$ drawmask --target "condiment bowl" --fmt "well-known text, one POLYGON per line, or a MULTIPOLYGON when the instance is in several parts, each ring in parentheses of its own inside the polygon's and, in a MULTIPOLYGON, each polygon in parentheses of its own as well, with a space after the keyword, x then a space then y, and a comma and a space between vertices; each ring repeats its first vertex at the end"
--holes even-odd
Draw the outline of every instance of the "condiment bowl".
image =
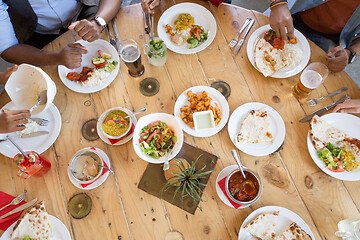
POLYGON ((69 165, 71 174, 74 178, 77 181, 81 184, 88 184, 93 182, 97 180, 101 176, 103 172, 103 168, 101 166, 97 165, 98 171, 97 175, 94 178, 87 181, 84 181, 77 178, 74 173, 75 164, 78 158, 79 157, 85 155, 89 156, 91 157, 101 165, 104 165, 104 162, 102 158, 99 153, 95 150, 87 148, 83 149, 82 149, 75 153, 75 154, 72 158, 69 165))
POLYGON ((263 189, 262 183, 258 174, 252 170, 248 168, 244 167, 243 170, 245 173, 247 172, 254 176, 258 183, 259 183, 259 187, 258 192, 255 198, 249 201, 243 202, 236 199, 232 196, 229 190, 229 183, 231 176, 238 172, 242 172, 238 169, 237 169, 233 171, 227 176, 225 184, 225 187, 227 195, 232 201, 238 204, 243 205, 249 206, 257 201, 260 197, 262 193, 262 187, 263 189))
POLYGON ((127 130, 122 134, 118 136, 113 136, 106 133, 103 129, 102 124, 107 114, 113 111, 119 110, 127 114, 127 115, 131 115, 132 113, 131 111, 125 108, 121 107, 115 107, 107 110, 100 116, 98 120, 99 128, 100 128, 103 135, 110 139, 119 139, 125 137, 130 131, 132 127, 132 119, 131 117, 127 118, 129 121, 129 126, 127 130))

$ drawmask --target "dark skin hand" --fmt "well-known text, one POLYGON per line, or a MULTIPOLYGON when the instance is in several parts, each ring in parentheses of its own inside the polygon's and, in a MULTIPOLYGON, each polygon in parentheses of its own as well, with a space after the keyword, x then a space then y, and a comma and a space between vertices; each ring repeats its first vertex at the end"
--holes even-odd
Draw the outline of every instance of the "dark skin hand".
POLYGON ((12 66, 14 67, 6 68, 8 69, 4 72, 0 73, 0 84, 5 84, 12 73, 16 71, 18 68, 18 66, 16 65, 12 66))
POLYGON ((76 68, 81 67, 82 55, 87 53, 87 51, 85 47, 78 43, 72 44, 74 43, 71 43, 61 51, 59 53, 59 57, 62 64, 68 68, 72 69, 76 68))
MULTIPOLYGON (((343 71, 348 64, 349 58, 351 54, 350 50, 346 49, 345 50, 342 46, 338 46, 334 48, 327 54, 327 55, 326 59, 328 67, 332 72, 338 72, 343 71)), ((360 55, 360 38, 356 38, 358 39, 353 40, 350 46, 356 53, 358 55, 360 55)))
POLYGON ((0 114, 0 133, 8 133, 16 131, 20 131, 24 129, 26 128, 24 127, 26 126, 22 125, 28 123, 27 118, 31 117, 30 111, 28 110, 8 110, 0 114))
MULTIPOLYGON (((86 19, 82 19, 84 20, 77 21, 72 23, 69 27, 69 29, 74 31, 84 40, 91 42, 96 40, 99 39, 99 36, 102 30, 101 26, 98 25, 94 19, 90 21, 86 19)), ((101 0, 99 4, 99 8, 97 14, 96 12, 96 16, 102 17, 106 22, 107 23, 116 15, 120 8, 122 1, 123 0, 101 0)))
POLYGON ((294 31, 293 20, 289 9, 287 5, 288 4, 282 4, 272 8, 270 14, 270 24, 271 28, 275 31, 277 37, 281 37, 285 39, 293 40, 294 35, 294 31))
POLYGON ((159 5, 160 1, 161 0, 142 0, 141 5, 144 12, 147 13, 153 14, 155 13, 154 8, 159 5))

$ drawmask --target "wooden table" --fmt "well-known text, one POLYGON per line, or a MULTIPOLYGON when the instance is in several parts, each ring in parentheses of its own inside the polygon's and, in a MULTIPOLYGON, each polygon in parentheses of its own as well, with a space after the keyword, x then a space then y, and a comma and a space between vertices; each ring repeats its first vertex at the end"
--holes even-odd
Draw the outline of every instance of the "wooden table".
MULTIPOLYGON (((285 207, 297 213, 307 222, 317 239, 335 239, 334 233, 337 229, 337 222, 346 218, 360 218, 360 182, 343 182, 329 176, 316 166, 307 151, 306 140, 309 124, 299 123, 298 120, 319 108, 331 103, 334 99, 323 100, 316 108, 309 107, 292 96, 290 88, 298 82, 299 75, 285 79, 264 78, 248 61, 246 53, 246 41, 238 55, 234 56, 227 45, 248 16, 257 19, 251 32, 268 23, 268 18, 260 13, 243 9, 232 5, 222 4, 217 8, 205 1, 195 1, 211 10, 219 27, 214 41, 206 50, 192 55, 181 55, 168 51, 168 59, 165 67, 155 67, 150 65, 144 55, 142 59, 146 70, 141 78, 131 78, 122 62, 121 70, 112 84, 102 91, 92 94, 78 94, 65 87, 58 77, 57 67, 53 66, 43 68, 55 82, 58 90, 54 103, 62 114, 62 129, 57 141, 43 155, 52 162, 51 171, 41 179, 31 178, 26 181, 16 177, 17 168, 8 157, 1 156, 0 190, 13 195, 21 193, 24 189, 28 189, 28 199, 37 198, 45 201, 48 212, 62 220, 71 232, 73 239, 176 239, 171 237, 181 233, 185 239, 237 239, 239 229, 246 216, 259 207, 273 205, 285 207), (263 195, 257 203, 250 207, 240 210, 232 209, 221 202, 216 192, 216 176, 225 167, 234 164, 230 151, 234 147, 228 135, 226 126, 218 135, 207 138, 195 138, 185 134, 185 141, 217 155, 219 159, 216 167, 217 171, 212 174, 208 185, 205 190, 208 200, 202 204, 203 211, 198 210, 192 215, 137 188, 138 183, 147 165, 135 153, 131 142, 121 146, 110 146, 99 140, 91 143, 82 137, 80 129, 83 123, 89 119, 96 118, 105 110, 115 106, 123 106, 133 110, 139 109, 145 105, 149 110, 145 113, 163 112, 172 114, 176 97, 186 89, 196 85, 207 85, 214 80, 223 80, 230 84, 232 93, 228 100, 231 112, 244 103, 253 101, 262 102, 269 105, 278 111, 284 120, 286 127, 286 136, 282 151, 265 157, 253 157, 239 152, 245 165, 259 173, 264 185, 263 195), (74 153, 80 149, 88 146, 94 146, 104 150, 109 155, 116 176, 110 175, 106 182, 98 188, 87 192, 93 200, 93 208, 89 216, 81 220, 72 219, 67 212, 67 203, 71 196, 82 191, 72 185, 67 174, 67 165, 74 153), (139 90, 139 81, 146 77, 156 77, 161 83, 160 93, 152 97, 144 97, 139 90)), ((116 19, 120 39, 130 38, 136 40, 140 46, 144 43, 143 15, 139 4, 120 9, 116 19)), ((345 86, 349 88, 348 92, 352 98, 360 98, 359 88, 345 72, 330 74, 323 85, 313 92, 309 97, 318 97, 345 86)), ((50 51, 58 51, 68 43, 75 41, 75 36, 68 32, 46 47, 50 51)), ((324 61, 325 53, 311 42, 311 61, 324 61)), ((163 1, 157 10, 156 19, 175 1, 163 1)), ((6 94, 1 94, 1 106, 10 101, 6 94)))

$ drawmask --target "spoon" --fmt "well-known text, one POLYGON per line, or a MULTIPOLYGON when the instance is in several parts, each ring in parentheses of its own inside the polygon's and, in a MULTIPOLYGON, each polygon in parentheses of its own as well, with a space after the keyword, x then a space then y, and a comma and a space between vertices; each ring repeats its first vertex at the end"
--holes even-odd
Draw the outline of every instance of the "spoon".
POLYGON ((169 163, 168 152, 169 149, 167 147, 165 154, 165 161, 163 166, 163 170, 165 171, 169 169, 170 165, 169 163))
POLYGON ((24 152, 26 151, 23 151, 21 147, 9 136, 7 136, 7 139, 21 152, 26 159, 29 159, 29 156, 24 152))
POLYGON ((97 165, 108 170, 108 171, 114 175, 116 174, 112 171, 114 170, 109 169, 111 168, 106 167, 103 165, 99 164, 95 158, 89 155, 86 156, 90 156, 94 161, 97 165))
POLYGON ((47 103, 47 90, 42 90, 44 91, 41 91, 38 97, 38 101, 29 111, 31 112, 40 105, 43 105, 47 103))
POLYGON ((246 178, 246 176, 243 170, 243 166, 242 166, 237 154, 235 150, 233 150, 235 149, 231 150, 231 152, 238 166, 241 171, 241 172, 243 176, 245 180, 246 178))
POLYGON ((139 110, 130 115, 126 116, 124 119, 134 116, 138 114, 147 110, 146 107, 144 107, 139 110))

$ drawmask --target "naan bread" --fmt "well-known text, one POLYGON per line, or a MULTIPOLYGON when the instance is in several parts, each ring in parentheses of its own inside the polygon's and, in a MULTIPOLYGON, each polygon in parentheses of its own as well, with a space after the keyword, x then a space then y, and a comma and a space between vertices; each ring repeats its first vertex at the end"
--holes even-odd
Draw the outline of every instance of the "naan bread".
POLYGON ((275 236, 275 229, 277 221, 279 216, 279 212, 272 212, 268 213, 263 213, 259 215, 244 227, 244 229, 254 236, 261 238, 263 240, 272 240, 275 236))
POLYGON ((19 219, 14 228, 10 236, 11 240, 23 239, 29 236, 33 240, 48 240, 53 239, 52 229, 45 207, 43 200, 33 207, 19 219))
POLYGON ((275 238, 277 240, 311 240, 311 237, 304 231, 294 222, 292 223, 291 223, 289 227, 280 235, 275 238))
POLYGON ((265 77, 270 76, 281 69, 286 66, 286 62, 284 60, 283 62, 283 57, 280 51, 275 48, 263 38, 260 38, 255 45, 254 50, 254 54, 255 64, 258 69, 265 77))
POLYGON ((244 120, 241 124, 239 132, 237 138, 237 142, 242 143, 250 143, 252 144, 257 143, 272 142, 273 138, 270 127, 270 120, 267 111, 263 110, 257 110, 259 111, 252 110, 249 114, 244 120))
POLYGON ((313 143, 316 150, 318 150, 324 147, 329 143, 335 144, 336 143, 345 139, 345 138, 349 138, 349 136, 341 131, 333 127, 325 121, 321 120, 319 116, 315 115, 314 115, 310 123, 310 137, 313 143))

